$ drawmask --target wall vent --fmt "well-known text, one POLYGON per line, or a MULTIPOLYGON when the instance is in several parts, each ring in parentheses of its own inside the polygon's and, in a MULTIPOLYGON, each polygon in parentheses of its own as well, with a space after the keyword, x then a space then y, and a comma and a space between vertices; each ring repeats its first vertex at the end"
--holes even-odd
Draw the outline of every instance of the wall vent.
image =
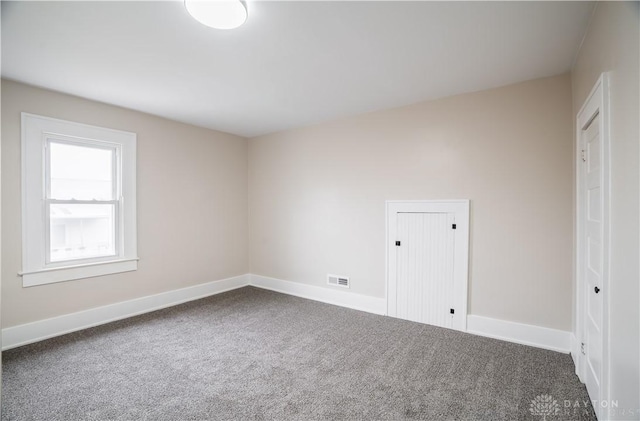
POLYGON ((329 285, 342 287, 347 288, 351 287, 350 286, 350 282, 349 277, 334 275, 329 274, 327 277, 328 283, 329 285))

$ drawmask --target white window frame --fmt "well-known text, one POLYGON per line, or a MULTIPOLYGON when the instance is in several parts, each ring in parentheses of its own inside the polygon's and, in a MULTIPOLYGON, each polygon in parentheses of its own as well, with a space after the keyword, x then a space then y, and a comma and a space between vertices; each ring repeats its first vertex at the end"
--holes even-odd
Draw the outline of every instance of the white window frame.
POLYGON ((22 112, 22 215, 23 265, 21 274, 24 287, 53 283, 137 270, 136 205, 136 134, 132 133, 30 114, 22 112), (115 255, 51 262, 49 244, 49 206, 56 203, 102 203, 115 205, 115 255), (52 141, 89 147, 110 149, 114 151, 114 198, 109 201, 57 200, 49 198, 49 181, 46 175, 50 164, 49 145, 52 141))

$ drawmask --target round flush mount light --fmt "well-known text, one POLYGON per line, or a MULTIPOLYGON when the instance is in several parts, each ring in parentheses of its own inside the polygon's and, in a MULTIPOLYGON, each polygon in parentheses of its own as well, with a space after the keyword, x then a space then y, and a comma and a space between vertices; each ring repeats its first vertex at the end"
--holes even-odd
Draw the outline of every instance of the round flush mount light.
POLYGON ((247 20, 247 9, 245 3, 239 0, 185 0, 185 6, 190 15, 199 22, 207 26, 218 29, 232 29, 240 26, 247 20))

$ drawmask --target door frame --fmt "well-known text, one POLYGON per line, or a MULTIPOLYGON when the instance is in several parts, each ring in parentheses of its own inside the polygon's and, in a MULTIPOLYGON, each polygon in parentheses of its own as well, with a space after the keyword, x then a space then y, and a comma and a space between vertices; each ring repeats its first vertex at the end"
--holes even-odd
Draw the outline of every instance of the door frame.
MULTIPOLYGON (((609 356, 610 342, 609 338, 610 306, 610 256, 611 230, 610 211, 611 207, 610 194, 610 177, 611 171, 610 154, 609 78, 607 73, 602 73, 576 117, 576 146, 575 150, 576 190, 576 218, 575 241, 576 254, 575 266, 576 282, 575 297, 576 301, 575 316, 576 323, 575 327, 576 343, 575 351, 576 373, 583 383, 586 378, 586 358, 582 351, 585 333, 586 302, 587 296, 585 275, 582 265, 585 261, 586 246, 585 229, 587 206, 582 190, 586 182, 586 174, 582 156, 582 147, 583 131, 598 113, 600 119, 602 151, 602 223, 603 227, 602 246, 602 291, 603 297, 602 320, 602 360, 600 376, 600 392, 599 401, 610 401, 610 365, 609 356)), ((599 419, 607 419, 606 409, 598 403, 594 408, 599 419)))
POLYGON ((392 268, 390 264, 390 252, 395 249, 395 229, 389 221, 399 212, 443 212, 455 214, 456 232, 454 247, 454 299, 456 312, 460 312, 460 324, 453 329, 467 331, 468 301, 468 270, 469 264, 470 200, 389 200, 385 202, 386 212, 386 225, 385 248, 386 256, 385 279, 386 315, 389 315, 390 292, 390 276, 392 268))

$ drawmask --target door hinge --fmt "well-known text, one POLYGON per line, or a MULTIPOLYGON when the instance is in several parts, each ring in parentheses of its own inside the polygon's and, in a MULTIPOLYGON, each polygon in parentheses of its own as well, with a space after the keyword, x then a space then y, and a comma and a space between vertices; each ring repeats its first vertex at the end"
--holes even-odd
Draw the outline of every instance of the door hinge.
POLYGON ((401 241, 396 241, 395 244, 397 246, 401 246, 401 241))
POLYGON ((581 150, 581 157, 583 162, 586 162, 586 152, 583 148, 583 150, 581 150))
POLYGON ((455 229, 453 230, 457 229, 457 224, 453 223, 455 224, 452 224, 452 229, 455 229))
POLYGON ((581 353, 584 355, 586 355, 585 350, 585 343, 581 343, 581 353))

